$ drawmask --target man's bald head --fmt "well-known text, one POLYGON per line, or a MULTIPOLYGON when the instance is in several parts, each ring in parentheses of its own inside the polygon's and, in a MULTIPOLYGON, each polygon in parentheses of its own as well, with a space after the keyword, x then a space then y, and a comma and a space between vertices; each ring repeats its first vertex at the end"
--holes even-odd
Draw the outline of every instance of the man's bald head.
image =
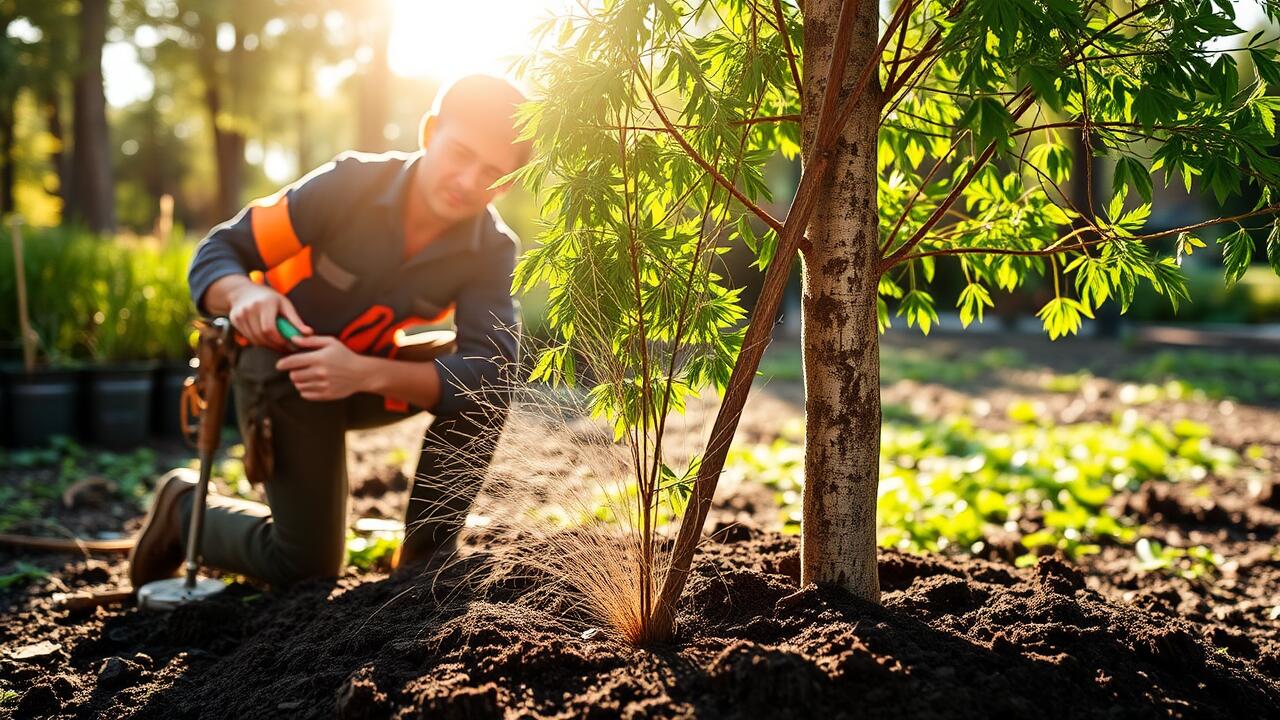
POLYGON ((488 75, 471 75, 460 78, 437 93, 431 112, 424 114, 419 136, 425 159, 419 166, 419 186, 432 211, 442 218, 460 219, 483 210, 487 203, 510 188, 513 180, 494 187, 496 181, 528 163, 532 152, 532 142, 528 140, 517 142, 516 110, 525 100, 524 94, 509 81, 488 75))
POLYGON ((510 143, 518 145, 522 164, 529 159, 532 149, 531 141, 514 142, 517 134, 515 115, 518 106, 527 100, 525 94, 510 81, 496 76, 481 74, 475 74, 462 77, 441 88, 435 98, 428 118, 434 116, 441 127, 456 123, 499 137, 507 138, 510 143))

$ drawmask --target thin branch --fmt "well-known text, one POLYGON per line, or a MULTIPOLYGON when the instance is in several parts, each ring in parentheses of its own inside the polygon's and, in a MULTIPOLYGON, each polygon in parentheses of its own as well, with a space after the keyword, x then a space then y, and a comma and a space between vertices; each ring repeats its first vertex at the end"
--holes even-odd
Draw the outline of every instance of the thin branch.
POLYGON ((784 49, 787 56, 797 95, 803 100, 803 86, 796 56, 790 40, 780 0, 773 0, 773 8, 779 28, 779 34, 782 39, 784 49))
MULTIPOLYGON (((963 247, 925 251, 902 257, 902 263, 925 257, 976 254, 1024 256, 1041 257, 1094 246, 1116 240, 1115 236, 1104 237, 1072 245, 1065 245, 1065 241, 1079 234, 1085 228, 1075 230, 1047 247, 1033 250, 1023 250, 1004 248, 963 247)), ((1274 204, 1260 209, 1227 217, 1221 217, 1184 226, 1143 235, 1136 235, 1129 239, 1144 242, 1227 222, 1234 222, 1258 216, 1280 214, 1280 204, 1274 204)))
MULTIPOLYGON (((729 127, 749 126, 759 124, 778 122, 801 122, 801 115, 797 114, 783 114, 785 115, 765 116, 736 120, 729 123, 729 127)), ((668 132, 667 126, 644 126, 640 125, 618 126, 600 125, 596 124, 588 126, 600 130, 624 130, 662 132, 668 132)), ((683 130, 694 130, 703 129, 708 126, 697 124, 673 124, 673 127, 683 130)))
MULTIPOLYGON (((918 245, 936 224, 992 156, 996 149, 996 142, 991 142, 966 173, 948 194, 925 223, 896 251, 881 263, 881 272, 901 261, 914 247, 918 245)), ((1016 120, 1034 103, 1034 96, 1024 88, 1027 95, 1020 108, 1011 115, 1016 120)))
POLYGON ((781 234, 784 224, 755 203, 726 178, 697 151, 671 122, 662 108, 644 74, 637 71, 637 76, 651 105, 666 129, 689 156, 749 210, 777 232, 781 234))
MULTIPOLYGON (((892 85, 899 69, 899 61, 905 42, 908 23, 902 21, 899 28, 899 35, 897 44, 895 48, 893 61, 890 64, 891 68, 890 73, 886 81, 886 86, 892 85)), ((904 3, 914 4, 916 0, 903 0, 904 3)))

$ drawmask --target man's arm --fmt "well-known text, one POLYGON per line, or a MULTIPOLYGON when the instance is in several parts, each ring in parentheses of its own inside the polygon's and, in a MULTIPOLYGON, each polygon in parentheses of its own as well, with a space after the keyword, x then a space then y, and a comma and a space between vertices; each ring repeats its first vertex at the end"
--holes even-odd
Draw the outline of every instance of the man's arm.
POLYGON ((516 264, 516 240, 513 236, 477 261, 482 264, 475 275, 456 298, 455 324, 457 331, 457 352, 433 360, 435 378, 439 388, 439 400, 433 405, 425 406, 437 415, 457 413, 464 410, 496 404, 505 406, 509 401, 511 390, 510 372, 518 359, 518 331, 515 304, 511 290, 512 275, 516 264))
POLYGON ((491 405, 505 405, 511 396, 507 370, 517 361, 515 306, 509 287, 515 261, 514 242, 481 259, 485 263, 456 298, 457 314, 458 352, 425 363, 358 355, 333 336, 295 337, 296 346, 308 350, 279 359, 276 368, 287 373, 303 398, 316 401, 337 400, 358 392, 368 392, 402 400, 440 415, 491 405))
POLYGON ((238 331, 255 344, 274 346, 283 350, 286 346, 275 327, 276 316, 283 315, 305 333, 312 331, 285 296, 298 274, 284 272, 309 247, 324 237, 324 227, 334 207, 333 196, 342 187, 337 175, 341 159, 323 165, 273 196, 253 202, 231 220, 214 228, 196 249, 188 274, 192 299, 201 313, 208 315, 227 314, 238 331), (250 271, 264 273, 265 284, 260 285, 250 280, 250 271))

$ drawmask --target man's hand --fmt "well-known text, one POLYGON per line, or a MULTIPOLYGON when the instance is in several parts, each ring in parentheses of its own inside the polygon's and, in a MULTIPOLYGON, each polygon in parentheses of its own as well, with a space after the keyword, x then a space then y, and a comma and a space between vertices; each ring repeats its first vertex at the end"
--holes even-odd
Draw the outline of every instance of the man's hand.
MULTIPOLYGON (((266 346, 281 351, 288 351, 289 345, 276 328, 276 318, 282 315, 306 336, 313 333, 312 328, 304 322, 289 299, 272 288, 254 283, 243 276, 229 276, 220 280, 210 288, 211 300, 215 293, 224 296, 230 307, 228 315, 233 327, 254 345, 266 346), (229 280, 228 287, 224 288, 217 287, 224 280, 229 280)), ((210 309, 214 308, 215 302, 209 302, 210 309)))
POLYGON ((370 375, 365 369, 364 362, 368 359, 355 353, 334 336, 297 336, 293 342, 299 347, 309 350, 284 357, 277 362, 276 368, 283 372, 288 372, 291 380, 304 399, 314 401, 325 401, 343 399, 355 393, 367 390, 366 384, 370 375))

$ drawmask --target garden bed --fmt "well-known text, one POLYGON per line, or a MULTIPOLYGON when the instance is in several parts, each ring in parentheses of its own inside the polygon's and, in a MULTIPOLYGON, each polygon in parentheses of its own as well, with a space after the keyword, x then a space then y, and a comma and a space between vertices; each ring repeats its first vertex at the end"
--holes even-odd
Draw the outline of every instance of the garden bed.
MULTIPOLYGON (((1131 374, 1160 367, 1149 350, 1137 355, 1097 343, 1017 344, 1020 356, 967 364, 990 338, 929 338, 929 356, 952 368, 943 383, 926 380, 939 369, 911 360, 916 341, 889 339, 905 355, 886 354, 885 402, 929 419, 968 411, 980 432, 1017 432, 1023 402, 1033 407, 1044 428, 1108 420, 1123 413, 1207 426, 1213 443, 1242 459, 1193 479, 1152 479, 1108 497, 1105 511, 1137 524, 1146 543, 1140 556, 1131 538, 1101 541, 1097 553, 1016 561, 1027 549, 1009 550, 1035 530, 1024 522, 978 546, 921 554, 884 550, 879 564, 885 606, 871 608, 835 593, 798 589, 798 539, 774 532, 786 511, 762 484, 727 476, 709 525, 718 541, 701 552, 681 608, 676 644, 633 650, 561 601, 541 595, 518 571, 478 592, 487 550, 479 534, 464 549, 464 559, 440 575, 378 575, 352 569, 335 583, 315 583, 283 595, 237 582, 219 599, 165 616, 120 606, 73 612, 53 607, 53 592, 122 585, 126 566, 119 558, 20 554, 0 548, 0 576, 25 563, 47 570, 0 592, 0 717, 676 717, 829 716, 1280 717, 1280 554, 1274 548, 1280 513, 1276 474, 1280 413, 1274 401, 1225 397, 1239 388, 1171 389, 1163 377, 1148 378, 1162 390, 1148 391, 1131 374), (1205 547, 1213 561, 1171 555, 1160 548, 1205 547), (977 399, 991 407, 985 415, 971 412, 977 399)), ((408 448, 416 447, 421 419, 355 437, 351 449, 356 514, 374 517, 399 516, 408 448)), ((799 415, 797 384, 781 379, 754 396, 738 436, 740 446, 777 441, 782 417, 799 415)), ((60 516, 61 524, 89 534, 136 522, 137 500, 118 513, 60 516)), ((582 449, 570 432, 546 439, 546 462, 574 463, 582 449)), ((690 407, 695 429, 711 405, 690 407)))

